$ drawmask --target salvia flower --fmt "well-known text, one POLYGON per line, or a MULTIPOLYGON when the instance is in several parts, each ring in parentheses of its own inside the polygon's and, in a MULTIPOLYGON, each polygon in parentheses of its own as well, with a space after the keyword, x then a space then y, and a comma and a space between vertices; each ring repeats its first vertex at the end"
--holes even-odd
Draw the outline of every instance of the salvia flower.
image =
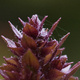
POLYGON ((39 20, 38 15, 34 14, 36 15, 31 16, 33 17, 31 18, 28 17, 28 22, 24 22, 20 17, 19 19, 23 26, 21 33, 9 20, 9 23, 14 33, 18 40, 17 42, 7 38, 2 35, 1 37, 6 41, 7 45, 11 51, 15 56, 9 58, 3 57, 5 60, 6 64, 4 64, 1 66, 0 67, 0 73, 3 77, 4 79, 1 80, 79 80, 78 77, 74 77, 73 75, 80 67, 80 61, 77 63, 71 68, 71 64, 74 62, 67 62, 68 58, 67 55, 62 55, 62 51, 66 48, 60 48, 66 39, 69 35, 71 33, 68 33, 64 36, 63 36, 59 42, 55 39, 53 40, 49 38, 52 34, 61 19, 60 17, 52 26, 50 30, 47 29, 49 28, 43 28, 44 23, 46 19, 49 16, 45 16, 42 20, 42 21, 39 20))

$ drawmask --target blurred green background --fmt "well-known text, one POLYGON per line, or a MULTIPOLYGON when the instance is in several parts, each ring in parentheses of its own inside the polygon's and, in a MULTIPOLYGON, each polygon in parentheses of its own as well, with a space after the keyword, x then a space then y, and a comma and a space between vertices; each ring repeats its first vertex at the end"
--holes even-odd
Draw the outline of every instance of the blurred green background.
MULTIPOLYGON (((53 23, 60 17, 62 17, 62 18, 58 26, 55 30, 52 37, 58 39, 56 40, 60 40, 60 38, 68 32, 70 32, 71 33, 67 40, 66 41, 63 46, 65 46, 66 50, 62 53, 65 54, 69 55, 68 56, 69 61, 73 61, 75 63, 79 61, 80 59, 80 0, 0 0, 0 35, 3 35, 9 38, 14 40, 14 35, 8 23, 9 19, 15 26, 17 26, 19 30, 22 26, 19 21, 18 18, 19 17, 23 19, 24 21, 28 21, 27 20, 28 15, 30 17, 34 14, 38 14, 40 19, 42 20, 42 18, 46 15, 48 15, 48 17, 46 21, 45 20, 46 27, 50 28, 53 23)), ((4 56, 9 57, 12 55, 12 54, 6 46, 6 44, 1 38, 0 36, 0 66, 4 61, 2 57, 4 56)), ((76 77, 77 75, 80 79, 80 68, 75 75, 76 77)))

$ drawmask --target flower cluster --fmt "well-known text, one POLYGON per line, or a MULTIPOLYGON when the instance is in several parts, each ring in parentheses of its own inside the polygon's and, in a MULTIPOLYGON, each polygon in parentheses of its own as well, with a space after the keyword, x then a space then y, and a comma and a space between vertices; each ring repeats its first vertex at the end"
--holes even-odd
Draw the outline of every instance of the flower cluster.
POLYGON ((2 35, 2 38, 6 41, 7 45, 11 51, 15 56, 13 57, 8 58, 4 57, 6 64, 4 64, 1 66, 0 67, 0 74, 5 78, 1 80, 79 80, 78 77, 74 77, 73 75, 80 67, 80 61, 77 63, 71 68, 70 69, 72 62, 67 62, 68 58, 67 59, 67 55, 62 55, 62 51, 66 48, 60 48, 61 46, 69 35, 71 33, 68 33, 64 36, 62 37, 60 41, 58 41, 55 39, 53 40, 49 38, 52 34, 61 19, 60 17, 52 26, 50 30, 43 28, 44 22, 48 16, 45 16, 42 20, 42 21, 39 20, 38 15, 34 14, 36 15, 31 16, 33 17, 31 18, 28 17, 28 22, 24 22, 20 17, 19 19, 23 26, 21 33, 9 20, 9 23, 14 33, 18 40, 17 42, 9 39, 7 38, 2 35))

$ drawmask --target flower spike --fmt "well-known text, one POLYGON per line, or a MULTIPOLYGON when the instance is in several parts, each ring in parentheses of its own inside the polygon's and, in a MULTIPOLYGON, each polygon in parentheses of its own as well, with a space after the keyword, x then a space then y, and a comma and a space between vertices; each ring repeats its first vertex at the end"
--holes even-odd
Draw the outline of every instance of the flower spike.
POLYGON ((62 55, 62 53, 65 48, 60 48, 61 46, 67 38, 68 37, 70 33, 68 33, 60 39, 62 40, 58 42, 55 38, 54 41, 51 37, 49 40, 49 38, 57 26, 61 18, 60 18, 53 24, 51 29, 49 31, 48 28, 43 28, 44 22, 48 16, 45 16, 42 20, 42 21, 39 19, 37 14, 34 15, 33 14, 31 18, 28 17, 28 22, 24 22, 21 18, 18 18, 22 24, 23 25, 22 32, 21 34, 10 21, 8 21, 12 29, 12 30, 15 34, 18 40, 14 42, 14 41, 7 38, 2 35, 1 37, 4 39, 8 46, 10 50, 15 56, 16 57, 11 57, 9 58, 3 57, 5 60, 6 64, 4 64, 1 66, 0 67, 0 73, 3 77, 5 79, 0 79, 1 80, 79 80, 78 77, 74 77, 73 75, 80 67, 80 61, 71 68, 71 64, 74 62, 67 62, 68 58, 67 55, 62 55))
POLYGON ((30 22, 30 17, 27 17, 29 22, 30 22))

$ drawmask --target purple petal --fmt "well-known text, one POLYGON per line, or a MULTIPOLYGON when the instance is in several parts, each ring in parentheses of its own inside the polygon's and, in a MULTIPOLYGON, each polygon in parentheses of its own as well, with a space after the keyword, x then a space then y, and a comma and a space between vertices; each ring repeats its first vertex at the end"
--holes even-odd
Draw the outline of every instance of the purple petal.
POLYGON ((59 49, 58 49, 55 55, 56 56, 60 54, 61 52, 62 54, 62 51, 66 48, 61 48, 59 49))
POLYGON ((17 37, 20 39, 22 38, 22 34, 16 29, 18 28, 14 28, 16 27, 9 21, 8 21, 12 29, 16 36, 17 37))
POLYGON ((39 30, 40 32, 42 29, 42 25, 43 27, 44 22, 48 16, 45 16, 41 22, 39 30))
POLYGON ((9 78, 3 70, 0 70, 0 74, 7 80, 9 80, 9 78))
POLYGON ((61 20, 61 16, 52 26, 48 33, 48 34, 45 39, 48 39, 50 37, 57 26, 60 20, 61 20))
POLYGON ((68 33, 64 36, 62 37, 60 42, 59 43, 58 47, 57 48, 61 47, 61 46, 67 38, 69 36, 70 32, 68 33))
POLYGON ((30 17, 27 17, 29 22, 30 22, 30 17))
POLYGON ((16 44, 11 40, 7 38, 2 35, 1 37, 5 40, 8 45, 8 47, 11 47, 16 48, 16 44))
POLYGON ((80 61, 74 65, 69 71, 66 75, 65 79, 63 80, 68 80, 68 78, 76 72, 80 67, 80 61))
POLYGON ((26 25, 26 21, 25 23, 19 16, 18 18, 19 20, 24 27, 26 25))

